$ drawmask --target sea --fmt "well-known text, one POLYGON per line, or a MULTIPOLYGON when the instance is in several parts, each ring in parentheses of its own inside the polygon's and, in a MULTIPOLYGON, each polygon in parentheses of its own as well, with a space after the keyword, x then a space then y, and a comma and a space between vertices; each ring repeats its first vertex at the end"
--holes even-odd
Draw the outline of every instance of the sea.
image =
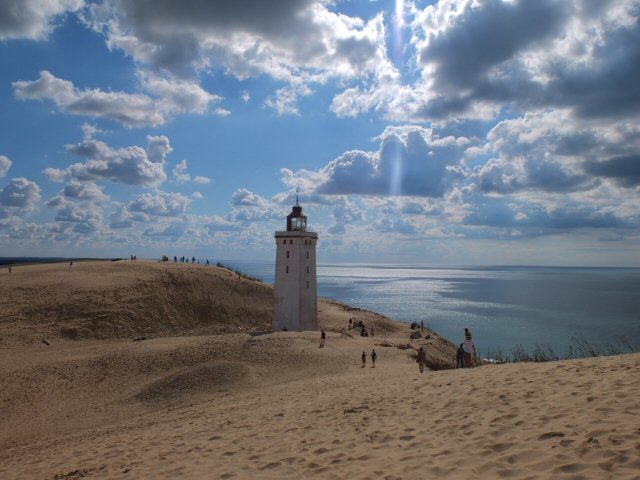
MULTIPOLYGON (((609 345, 616 348, 640 351, 640 268, 542 267, 534 266, 422 266, 366 264, 318 264, 317 269, 318 296, 343 302, 353 307, 374 311, 408 324, 418 322, 455 343, 463 342, 465 326, 471 329, 476 346, 485 358, 492 358, 498 351, 508 354, 520 348, 530 352, 539 347, 561 356, 567 355, 576 344, 576 338, 597 346, 609 345)), ((275 272, 275 264, 234 260, 218 260, 224 264, 272 285, 275 272)), ((0 264, 31 262, 58 261, 67 259, 38 258, 18 259, 14 258, 0 258, 0 264)))
MULTIPOLYGON (((406 323, 418 322, 455 343, 464 341, 464 328, 469 327, 473 333, 474 342, 482 355, 489 357, 500 351, 507 354, 521 348, 530 353, 538 347, 564 357, 583 339, 595 347, 611 346, 617 349, 640 351, 640 268, 600 268, 509 266, 464 267, 351 264, 318 264, 317 269, 318 295, 343 302, 351 306, 374 311, 406 323)), ((228 260, 221 262, 269 283, 274 282, 274 265, 269 263, 254 263, 228 260)))

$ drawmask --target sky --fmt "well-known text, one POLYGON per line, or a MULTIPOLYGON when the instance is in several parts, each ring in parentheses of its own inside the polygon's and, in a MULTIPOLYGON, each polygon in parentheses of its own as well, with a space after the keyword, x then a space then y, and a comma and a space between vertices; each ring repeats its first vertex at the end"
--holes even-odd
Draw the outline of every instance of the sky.
POLYGON ((510 265, 640 266, 640 0, 441 0, 437 2, 390 0, 233 0, 0 0, 0 256, 137 257, 179 256, 273 262, 275 255, 274 230, 284 230, 297 190, 310 229, 319 233, 318 262, 364 262, 433 265, 510 265))

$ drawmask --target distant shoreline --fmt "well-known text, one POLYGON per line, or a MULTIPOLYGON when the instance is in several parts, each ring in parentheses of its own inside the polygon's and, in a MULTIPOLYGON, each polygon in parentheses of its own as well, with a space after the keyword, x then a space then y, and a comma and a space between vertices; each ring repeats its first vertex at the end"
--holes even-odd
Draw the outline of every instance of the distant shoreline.
POLYGON ((81 257, 77 258, 69 257, 0 257, 0 266, 4 267, 9 266, 20 266, 42 264, 62 263, 72 261, 76 262, 91 261, 116 261, 125 259, 123 258, 89 258, 81 257))

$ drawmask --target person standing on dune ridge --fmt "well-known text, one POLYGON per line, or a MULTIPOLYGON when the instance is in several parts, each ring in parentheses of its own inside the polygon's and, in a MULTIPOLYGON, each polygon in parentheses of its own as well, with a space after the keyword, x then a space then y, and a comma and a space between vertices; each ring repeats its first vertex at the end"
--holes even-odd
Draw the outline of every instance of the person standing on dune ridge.
POLYGON ((474 365, 474 359, 476 355, 476 349, 472 339, 472 335, 469 329, 465 327, 465 340, 463 344, 464 354, 464 366, 467 368, 472 368, 474 365))

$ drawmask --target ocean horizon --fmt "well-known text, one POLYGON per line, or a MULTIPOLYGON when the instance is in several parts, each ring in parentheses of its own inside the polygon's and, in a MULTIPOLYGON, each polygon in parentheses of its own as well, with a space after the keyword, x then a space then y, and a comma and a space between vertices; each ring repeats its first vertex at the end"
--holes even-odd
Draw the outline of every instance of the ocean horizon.
MULTIPOLYGON (((576 338, 583 338, 595 345, 629 346, 640 351, 640 268, 630 267, 499 266, 454 266, 342 263, 321 264, 317 266, 318 296, 340 301, 353 307, 377 312, 407 324, 418 322, 455 343, 463 342, 464 327, 471 328, 477 348, 483 356, 489 356, 500 350, 508 354, 520 346, 529 352, 538 347, 549 349, 559 355, 565 355, 576 338)), ((217 261, 270 284, 274 282, 275 266, 273 262, 209 259, 214 265, 217 261)), ((61 257, 0 257, 0 265, 69 260, 61 257)))
MULTIPOLYGON (((374 311, 405 323, 418 322, 455 343, 462 343, 465 326, 472 330, 475 343, 482 355, 487 356, 500 350, 508 354, 520 346, 530 352, 537 347, 548 349, 559 355, 566 355, 577 338, 582 338, 595 345, 629 346, 640 350, 640 268, 622 267, 492 266, 435 266, 356 264, 331 263, 317 265, 318 296, 340 301, 353 307, 374 311)), ((274 264, 231 260, 220 260, 224 264, 272 284, 274 280, 274 264)))

